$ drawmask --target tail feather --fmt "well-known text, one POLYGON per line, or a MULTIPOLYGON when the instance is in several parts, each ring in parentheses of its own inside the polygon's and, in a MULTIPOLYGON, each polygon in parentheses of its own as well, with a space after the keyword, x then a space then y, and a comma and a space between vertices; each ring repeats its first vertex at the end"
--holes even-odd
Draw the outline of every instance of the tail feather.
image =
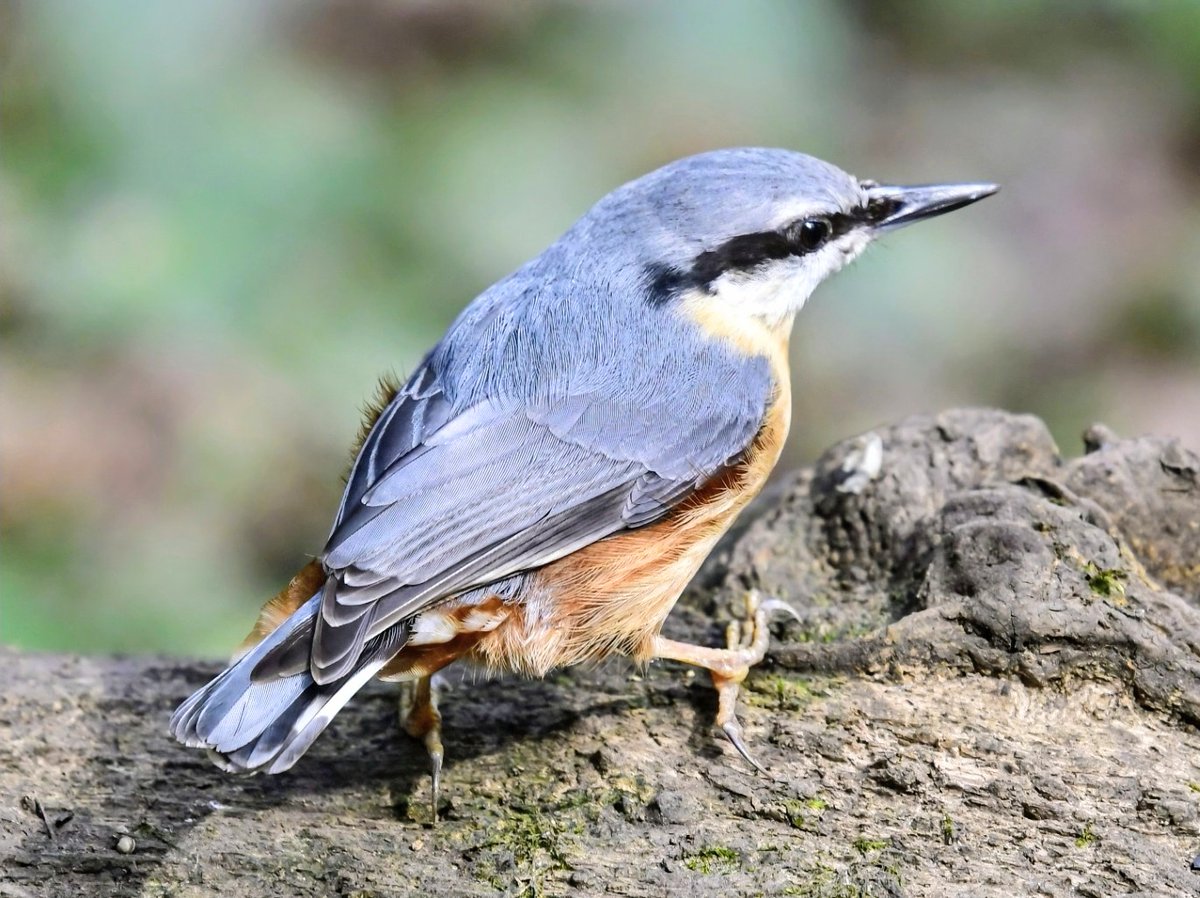
POLYGON ((318 685, 306 668, 289 676, 257 679, 254 674, 262 659, 286 641, 302 637, 302 630, 310 632, 321 601, 319 592, 255 647, 182 703, 171 718, 170 730, 173 736, 188 747, 206 748, 216 765, 228 771, 279 773, 291 767, 308 748, 352 696, 385 665, 395 650, 394 641, 383 636, 365 651, 349 674, 333 682, 318 685))
POLYGON ((282 713, 255 739, 228 755, 229 759, 247 769, 260 769, 269 762, 274 760, 294 730, 295 724, 313 702, 317 688, 307 689, 295 700, 285 707, 282 713))
POLYGON ((285 738, 279 741, 277 748, 273 743, 260 738, 260 745, 250 759, 250 763, 259 763, 267 773, 278 773, 288 769, 296 763, 344 706, 368 681, 374 677, 390 658, 382 657, 365 664, 339 682, 315 687, 322 695, 303 706, 302 712, 289 729, 285 738))
POLYGON ((279 719, 280 710, 289 708, 302 698, 315 698, 314 690, 309 689, 303 676, 298 675, 265 683, 251 683, 228 709, 214 701, 200 714, 197 726, 198 731, 204 734, 208 743, 218 751, 229 752, 241 747, 270 729, 279 719))

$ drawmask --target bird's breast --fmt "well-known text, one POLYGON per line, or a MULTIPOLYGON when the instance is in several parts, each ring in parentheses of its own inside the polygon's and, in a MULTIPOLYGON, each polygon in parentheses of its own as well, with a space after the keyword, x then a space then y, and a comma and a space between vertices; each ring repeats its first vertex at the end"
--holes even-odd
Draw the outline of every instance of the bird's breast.
POLYGON ((726 303, 721 296, 693 289, 679 298, 678 313, 706 339, 722 342, 736 353, 747 358, 765 358, 768 362, 777 391, 790 393, 790 370, 788 360, 788 346, 795 312, 784 312, 780 317, 768 319, 749 313, 735 304, 726 303))

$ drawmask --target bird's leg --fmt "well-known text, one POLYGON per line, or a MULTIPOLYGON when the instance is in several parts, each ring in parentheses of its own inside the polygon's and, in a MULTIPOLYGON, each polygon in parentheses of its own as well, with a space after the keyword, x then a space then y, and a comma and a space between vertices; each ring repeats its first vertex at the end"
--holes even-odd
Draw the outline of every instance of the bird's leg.
POLYGON ((736 703, 741 684, 751 668, 763 660, 769 643, 769 617, 774 612, 786 612, 799 619, 797 612, 784 602, 774 599, 763 599, 756 590, 746 594, 746 621, 732 621, 726 632, 728 648, 716 649, 683 643, 659 636, 654 640, 652 657, 679 661, 707 669, 718 694, 717 724, 745 760, 762 773, 763 769, 749 753, 744 742, 742 727, 736 716, 736 703))
POLYGON ((402 698, 401 717, 402 726, 410 736, 423 741, 431 761, 432 785, 431 791, 432 803, 432 821, 437 823, 440 776, 443 759, 443 747, 441 739, 441 715, 437 708, 435 695, 431 684, 432 676, 425 676, 420 678, 407 690, 409 694, 402 698))

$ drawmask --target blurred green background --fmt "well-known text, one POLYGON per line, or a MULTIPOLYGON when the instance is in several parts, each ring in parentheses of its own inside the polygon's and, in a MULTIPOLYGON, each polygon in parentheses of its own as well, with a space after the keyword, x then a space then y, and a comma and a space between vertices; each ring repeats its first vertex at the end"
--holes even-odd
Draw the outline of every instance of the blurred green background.
POLYGON ((1004 191, 986 204, 893 237, 822 289, 798 321, 793 345, 796 409, 786 468, 808 461, 832 441, 905 415, 960 404, 990 404, 1044 415, 1066 452, 1079 451, 1078 432, 1097 418, 1124 432, 1174 433, 1200 445, 1200 3, 997 0, 869 2, 607 3, 174 0, 170 3, 40 1, 0 7, 0 641, 32 648, 229 653, 260 606, 324 542, 361 406, 381 372, 405 373, 473 294, 538 251, 611 187, 680 155, 729 144, 779 145, 812 152, 865 177, 896 181, 997 180, 1004 191))

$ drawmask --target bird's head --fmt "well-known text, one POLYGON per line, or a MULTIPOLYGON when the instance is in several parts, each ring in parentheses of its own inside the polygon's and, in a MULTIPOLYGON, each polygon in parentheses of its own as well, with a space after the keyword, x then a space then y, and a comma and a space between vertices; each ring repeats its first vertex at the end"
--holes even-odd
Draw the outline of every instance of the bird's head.
POLYGON ((963 207, 996 192, 996 185, 979 183, 889 187, 860 180, 817 158, 786 150, 745 148, 714 151, 682 159, 628 184, 603 199, 581 223, 575 234, 595 243, 628 250, 624 264, 638 267, 651 303, 687 302, 722 308, 724 315, 752 316, 773 328, 788 325, 819 283, 857 257, 876 236, 893 229, 963 207))

